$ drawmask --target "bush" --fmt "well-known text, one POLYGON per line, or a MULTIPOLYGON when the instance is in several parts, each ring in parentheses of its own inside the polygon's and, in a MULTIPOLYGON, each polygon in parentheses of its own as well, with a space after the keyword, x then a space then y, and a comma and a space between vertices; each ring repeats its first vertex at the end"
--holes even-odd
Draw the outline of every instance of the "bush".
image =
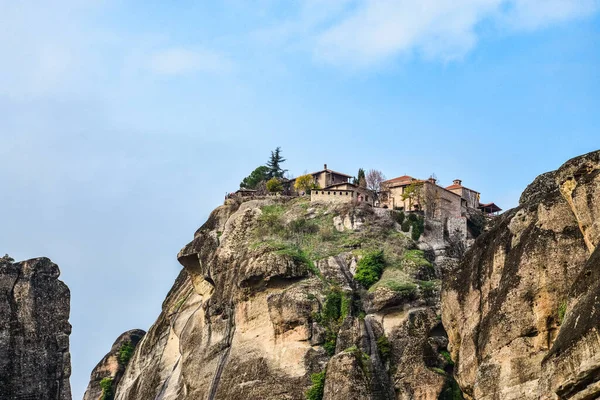
POLYGON ((402 225, 405 220, 405 216, 404 212, 400 211, 401 212, 393 212, 393 214, 392 214, 395 221, 396 222, 401 225, 402 225))
POLYGON ((558 315, 559 323, 561 323, 561 325, 563 321, 566 313, 567 305, 566 301, 563 301, 559 306, 558 311, 558 315))
POLYGON ((385 262, 383 254, 383 251, 377 251, 366 254, 358 263, 356 272, 354 279, 361 283, 363 287, 368 288, 380 279, 385 266, 385 262))
POLYGON ((273 193, 278 193, 282 191, 283 190, 283 186, 281 181, 277 178, 270 178, 266 183, 266 187, 268 192, 273 193))
POLYGON ((302 191, 306 193, 307 194, 309 194, 311 190, 315 185, 314 181, 314 177, 310 174, 308 174, 297 177, 294 184, 294 188, 298 191, 302 191))
POLYGON ((326 371, 321 371, 323 372, 312 374, 311 379, 312 385, 310 389, 306 393, 306 400, 321 400, 323 399, 326 371))
POLYGON ((410 231, 411 223, 409 220, 404 220, 404 221, 401 225, 401 230, 404 232, 408 232, 410 231))
POLYGON ((431 297, 435 294, 436 288, 436 286, 434 282, 430 281, 421 281, 420 280, 419 285, 425 296, 426 297, 431 297))
POLYGON ((388 360, 390 355, 391 355, 392 348, 390 343, 388 339, 385 335, 381 336, 377 339, 377 347, 384 361, 384 362, 388 360))
POLYGON ((319 228, 317 224, 304 218, 298 218, 298 219, 291 221, 288 226, 290 231, 294 233, 301 234, 312 234, 318 232, 319 228))
POLYGON ((282 206, 278 205, 269 205, 261 207, 262 214, 258 217, 258 226, 257 233, 259 237, 265 236, 271 234, 277 234, 284 230, 283 224, 281 220, 281 216, 284 210, 282 206))
POLYGON ((419 239, 421 235, 424 231, 424 218, 420 217, 415 214, 409 214, 409 216, 408 220, 409 220, 412 227, 411 239, 412 238, 415 242, 419 239))
POLYGON ((333 356, 335 353, 336 346, 337 340, 337 334, 335 334, 330 337, 329 336, 323 345, 323 347, 329 356, 333 356))
POLYGON ((417 225, 413 225, 413 229, 411 233, 411 236, 412 240, 417 241, 420 237, 423 232, 421 228, 417 225))
POLYGON ((119 349, 118 358, 120 364, 126 366, 131 358, 133 354, 134 350, 134 347, 130 341, 126 341, 119 349))
POLYGON ((113 392, 113 378, 109 377, 104 377, 100 382, 100 387, 102 390, 102 394, 100 400, 112 400, 114 395, 113 392))
POLYGON ((320 272, 314 264, 308 257, 304 251, 298 247, 294 246, 286 246, 275 251, 276 254, 286 256, 291 258, 296 264, 300 264, 304 265, 312 272, 316 275, 320 277, 320 272))
POLYGON ((339 289, 333 289, 327 293, 325 302, 323 307, 322 316, 324 321, 335 321, 339 320, 341 316, 342 294, 339 289))

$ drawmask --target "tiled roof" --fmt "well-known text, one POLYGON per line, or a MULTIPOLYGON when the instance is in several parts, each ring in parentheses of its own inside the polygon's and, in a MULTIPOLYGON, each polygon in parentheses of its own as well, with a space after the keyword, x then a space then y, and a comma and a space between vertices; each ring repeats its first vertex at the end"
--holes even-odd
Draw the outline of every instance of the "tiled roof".
POLYGON ((415 180, 416 179, 412 177, 407 175, 405 175, 385 181, 381 183, 389 183, 408 182, 415 180))
POLYGON ((325 172, 334 174, 350 178, 352 178, 352 176, 342 173, 328 169, 325 169, 323 170, 311 173, 311 175, 314 175, 319 174, 325 172))
POLYGON ((445 188, 449 190, 455 189, 459 189, 464 187, 461 185, 454 184, 452 185, 451 185, 445 188))
POLYGON ((448 190, 461 189, 465 189, 476 193, 480 193, 472 189, 470 189, 461 185, 455 184, 454 184, 447 187, 445 188, 448 190))

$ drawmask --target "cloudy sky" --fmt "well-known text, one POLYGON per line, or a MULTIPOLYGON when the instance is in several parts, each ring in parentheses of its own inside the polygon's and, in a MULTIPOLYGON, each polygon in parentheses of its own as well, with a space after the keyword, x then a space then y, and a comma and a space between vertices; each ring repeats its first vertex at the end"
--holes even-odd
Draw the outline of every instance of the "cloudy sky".
POLYGON ((162 301, 180 268, 174 257, 227 191, 235 191, 242 177, 264 162, 272 148, 281 145, 288 170, 295 176, 328 163, 330 167, 354 175, 359 167, 381 169, 388 178, 406 174, 424 178, 434 173, 446 185, 456 178, 482 193, 482 201, 495 201, 505 209, 516 205, 520 192, 538 174, 555 168, 571 157, 600 148, 600 0, 302 0, 147 1, 57 0, 46 8, 33 1, 0 0, 0 185, 0 251, 20 260, 45 255, 57 263, 72 293, 71 316, 74 399, 82 398, 91 370, 121 332, 134 328, 147 329, 158 315, 162 301))

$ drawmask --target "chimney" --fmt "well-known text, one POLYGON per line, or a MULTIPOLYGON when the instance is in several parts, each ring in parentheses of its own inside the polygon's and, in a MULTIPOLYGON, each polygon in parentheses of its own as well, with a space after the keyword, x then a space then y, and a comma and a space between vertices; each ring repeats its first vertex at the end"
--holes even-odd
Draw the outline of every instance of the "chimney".
POLYGON ((430 183, 435 184, 436 184, 437 181, 432 175, 428 180, 430 183))
POLYGON ((327 164, 324 164, 324 169, 327 170, 327 164))
POLYGON ((454 185, 462 185, 462 180, 459 179, 455 179, 453 182, 454 185))

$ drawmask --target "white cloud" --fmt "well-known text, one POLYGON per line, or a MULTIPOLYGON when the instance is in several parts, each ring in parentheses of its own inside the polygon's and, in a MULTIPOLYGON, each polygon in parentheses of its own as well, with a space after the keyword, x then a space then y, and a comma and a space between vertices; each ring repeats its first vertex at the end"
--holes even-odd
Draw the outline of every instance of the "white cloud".
POLYGON ((470 51, 476 44, 478 39, 478 27, 485 21, 491 22, 501 29, 506 30, 534 29, 587 16, 597 11, 600 7, 600 0, 418 0, 363 0, 353 7, 343 19, 315 33, 314 52, 318 58, 334 64, 361 66, 367 66, 379 63, 399 54, 410 54, 416 52, 429 58, 437 58, 445 61, 460 58, 470 51))
POLYGON ((207 72, 216 73, 229 71, 232 67, 232 63, 225 57, 220 54, 213 51, 202 49, 170 48, 156 52, 150 56, 149 63, 150 70, 157 74, 168 75, 181 75, 199 72, 207 72))

